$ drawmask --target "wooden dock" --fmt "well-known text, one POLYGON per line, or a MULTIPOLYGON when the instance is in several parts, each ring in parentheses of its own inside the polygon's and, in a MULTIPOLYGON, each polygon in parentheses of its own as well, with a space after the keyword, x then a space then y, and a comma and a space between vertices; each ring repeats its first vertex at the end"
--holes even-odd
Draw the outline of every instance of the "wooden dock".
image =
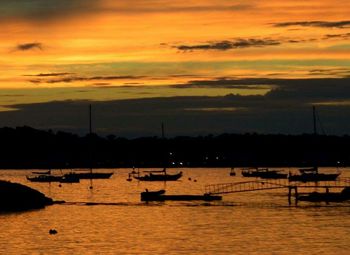
POLYGON ((298 203, 299 192, 301 188, 308 189, 314 189, 318 188, 325 189, 325 192, 328 193, 330 189, 335 188, 339 189, 350 188, 350 178, 340 178, 333 181, 303 182, 291 182, 286 179, 268 180, 259 180, 242 182, 213 184, 205 186, 205 193, 211 195, 230 194, 235 193, 257 191, 263 190, 282 189, 288 189, 288 200, 290 205, 293 196, 292 194, 294 190, 295 203, 298 203))

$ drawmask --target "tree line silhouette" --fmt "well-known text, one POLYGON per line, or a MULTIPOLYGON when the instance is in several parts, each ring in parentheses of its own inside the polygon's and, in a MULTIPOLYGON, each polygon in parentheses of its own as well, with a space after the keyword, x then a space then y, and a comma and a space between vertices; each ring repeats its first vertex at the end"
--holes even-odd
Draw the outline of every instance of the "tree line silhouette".
POLYGON ((139 167, 220 167, 255 166, 348 166, 350 162, 350 135, 338 136, 303 134, 302 135, 262 134, 249 133, 245 134, 226 134, 191 137, 187 136, 182 136, 170 138, 152 137, 143 137, 130 139, 109 135, 104 138, 93 133, 83 136, 61 131, 55 132, 51 130, 45 131, 25 126, 14 128, 4 127, 0 129, 0 168, 4 169, 51 168, 80 168, 91 167, 98 168, 139 167))

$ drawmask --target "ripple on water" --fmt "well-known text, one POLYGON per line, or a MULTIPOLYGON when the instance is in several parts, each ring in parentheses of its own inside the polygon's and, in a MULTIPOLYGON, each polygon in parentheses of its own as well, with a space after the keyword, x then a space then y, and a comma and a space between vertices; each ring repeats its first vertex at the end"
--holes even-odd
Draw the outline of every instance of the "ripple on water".
MULTIPOLYGON (((223 202, 189 202, 141 203, 139 195, 146 187, 150 190, 166 189, 168 194, 201 194, 204 184, 233 182, 233 177, 228 176, 229 169, 183 169, 185 180, 173 183, 151 183, 125 182, 129 169, 122 169, 109 180, 95 180, 93 191, 89 190, 89 181, 83 181, 79 184, 64 185, 60 188, 55 184, 30 184, 25 179, 26 171, 1 171, 1 176, 36 188, 55 199, 73 202, 69 204, 55 205, 42 210, 11 214, 0 214, 0 254, 157 254, 310 254, 348 254, 350 219, 350 204, 313 206, 305 203, 297 207, 288 205, 286 191, 261 192, 224 196, 223 202), (48 231, 53 228, 59 232, 55 235, 49 235, 48 231), (187 176, 197 179, 196 183, 187 180, 187 176)), ((234 180, 241 181, 242 177, 237 176, 234 180)))

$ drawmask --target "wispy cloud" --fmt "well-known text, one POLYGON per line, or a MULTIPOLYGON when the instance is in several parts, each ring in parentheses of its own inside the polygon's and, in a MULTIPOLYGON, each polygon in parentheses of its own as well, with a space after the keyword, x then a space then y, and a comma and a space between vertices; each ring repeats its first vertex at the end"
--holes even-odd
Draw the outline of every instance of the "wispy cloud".
POLYGON ((327 34, 322 38, 325 39, 349 39, 350 37, 350 33, 344 33, 342 34, 327 34))
POLYGON ((224 51, 233 49, 246 48, 253 47, 257 47, 274 46, 279 45, 282 43, 280 41, 272 39, 256 39, 252 38, 254 39, 238 39, 231 41, 227 40, 216 42, 203 44, 191 45, 185 45, 173 46, 179 50, 185 51, 202 50, 219 50, 224 51))
POLYGON ((42 50, 43 48, 43 47, 42 43, 34 42, 30 42, 32 43, 28 43, 18 44, 15 48, 15 50, 20 51, 26 51, 38 49, 38 50, 42 50))
MULTIPOLYGON (((141 79, 145 77, 143 76, 96 76, 90 77, 70 76, 65 76, 70 73, 57 73, 53 75, 46 74, 36 75, 42 77, 59 76, 63 76, 58 78, 52 79, 34 79, 30 80, 30 82, 35 83, 67 83, 83 81, 100 81, 121 80, 128 80, 141 79)), ((104 85, 106 85, 105 82, 104 85)))
POLYGON ((31 75, 25 75, 23 76, 38 77, 46 77, 59 76, 72 75, 75 73, 61 72, 59 73, 43 73, 31 75))
MULTIPOLYGON (((212 50, 225 51, 235 49, 240 49, 256 47, 261 47, 276 46, 284 44, 310 43, 325 40, 332 39, 336 39, 341 40, 350 38, 350 33, 344 33, 340 34, 327 34, 322 37, 317 38, 311 37, 304 37, 304 38, 288 36, 272 36, 265 38, 249 38, 247 39, 239 38, 231 40, 225 40, 210 42, 195 44, 184 44, 172 46, 172 47, 182 51, 191 51, 208 50, 212 50)), ((286 25, 278 25, 281 26, 288 26, 286 25)), ((283 24, 288 24, 286 23, 280 23, 283 24)))
POLYGON ((350 20, 346 20, 342 21, 305 21, 293 22, 289 22, 273 23, 273 26, 278 27, 288 27, 293 26, 312 27, 331 28, 349 28, 350 26, 350 20))
POLYGON ((230 88, 242 88, 261 89, 267 85, 271 85, 276 84, 276 81, 280 81, 280 79, 258 78, 249 78, 237 79, 225 77, 220 78, 204 80, 192 80, 185 84, 180 85, 176 85, 177 88, 200 87, 208 87, 217 88, 221 87, 230 88))
MULTIPOLYGON (((323 98, 345 98, 350 99, 350 88, 348 85, 350 81, 350 77, 336 78, 314 78, 294 79, 272 78, 247 78, 237 79, 224 77, 222 78, 203 80, 192 80, 185 84, 176 86, 178 88, 197 88, 201 87, 214 88, 243 88, 262 89, 267 87, 271 88, 269 95, 273 96, 277 95, 284 98, 287 95, 291 97, 296 96, 300 98, 305 97, 317 97, 322 95, 323 98)), ((340 72, 344 73, 349 72, 349 69, 323 70, 319 69, 310 70, 310 73, 321 74, 332 72, 340 72)))
POLYGON ((347 78, 345 77, 350 77, 350 69, 348 68, 328 68, 326 69, 313 69, 309 71, 309 75, 314 75, 321 76, 319 75, 326 76, 335 76, 342 77, 347 78))

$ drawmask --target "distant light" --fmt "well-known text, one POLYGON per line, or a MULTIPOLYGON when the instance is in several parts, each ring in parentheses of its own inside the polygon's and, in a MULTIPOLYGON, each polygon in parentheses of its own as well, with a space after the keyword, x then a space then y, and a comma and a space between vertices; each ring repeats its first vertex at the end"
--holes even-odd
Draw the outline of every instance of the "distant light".
POLYGON ((183 165, 183 162, 178 163, 181 165, 183 165))
POLYGON ((175 165, 175 162, 172 162, 172 165, 175 165))

